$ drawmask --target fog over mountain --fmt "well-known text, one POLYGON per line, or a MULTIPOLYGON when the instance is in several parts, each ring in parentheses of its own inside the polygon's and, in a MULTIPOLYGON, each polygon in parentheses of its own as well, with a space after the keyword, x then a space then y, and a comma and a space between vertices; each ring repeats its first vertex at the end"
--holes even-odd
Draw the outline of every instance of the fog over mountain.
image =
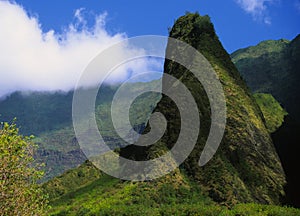
MULTIPOLYGON (((106 26, 106 19, 107 13, 93 15, 93 21, 87 18, 87 14, 83 8, 76 10, 74 14, 74 21, 67 26, 60 32, 52 30, 45 32, 37 16, 29 14, 23 7, 15 3, 4 1, 0 1, 0 52, 1 56, 0 63, 0 98, 15 91, 67 91, 72 90, 86 67, 92 59, 96 57, 100 52, 112 45, 128 38, 126 34, 121 32, 113 34, 109 33, 106 26)), ((117 82, 126 79, 140 71, 148 71, 151 64, 149 60, 145 59, 138 60, 129 62, 117 68, 107 82, 117 82)), ((115 60, 122 59, 124 56, 143 55, 144 51, 123 45, 113 51, 115 52, 110 56, 102 62, 109 62, 112 55, 115 60)), ((87 86, 98 84, 99 80, 92 79, 86 81, 87 86)), ((106 76, 107 72, 104 64, 97 72, 106 76)))

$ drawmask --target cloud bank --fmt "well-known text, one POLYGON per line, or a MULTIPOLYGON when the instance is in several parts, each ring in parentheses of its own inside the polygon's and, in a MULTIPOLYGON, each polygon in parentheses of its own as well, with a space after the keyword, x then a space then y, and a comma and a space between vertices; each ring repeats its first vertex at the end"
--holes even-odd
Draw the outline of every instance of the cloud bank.
MULTIPOLYGON (((105 24, 106 13, 95 16, 95 24, 91 27, 87 27, 87 22, 82 14, 82 9, 77 9, 74 15, 75 21, 68 26, 60 33, 51 30, 47 32, 43 32, 41 25, 36 17, 29 16, 25 9, 18 4, 6 1, 0 1, 0 97, 11 93, 15 91, 68 91, 74 88, 82 72, 91 60, 104 49, 115 43, 127 38, 126 34, 122 33, 117 33, 112 35, 107 32, 105 24)), ((122 81, 138 71, 147 71, 151 63, 145 59, 127 64, 119 68, 109 80, 109 82, 115 82, 122 81)), ((113 58, 118 58, 124 56, 132 55, 136 53, 143 54, 143 50, 124 47, 117 50, 112 54, 113 58)), ((99 68, 99 72, 105 76, 107 72, 99 68)), ((96 80, 91 80, 86 82, 93 85, 96 80)))
POLYGON ((277 0, 235 0, 237 3, 246 13, 251 14, 254 20, 263 20, 263 22, 267 24, 271 24, 271 19, 267 14, 267 3, 273 3, 277 0))

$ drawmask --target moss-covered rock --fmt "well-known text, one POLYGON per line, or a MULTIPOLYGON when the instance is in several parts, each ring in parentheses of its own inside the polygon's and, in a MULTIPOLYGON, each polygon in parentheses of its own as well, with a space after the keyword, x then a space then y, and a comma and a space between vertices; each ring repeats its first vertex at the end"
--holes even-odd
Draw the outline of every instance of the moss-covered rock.
MULTIPOLYGON (((227 124, 224 137, 220 147, 213 159, 202 168, 198 164, 200 155, 207 138, 210 126, 210 108, 207 96, 202 86, 192 73, 178 63, 166 60, 164 67, 164 72, 177 78, 188 87, 198 105, 201 122, 200 134, 195 148, 187 160, 183 163, 181 168, 185 170, 192 179, 200 185, 203 190, 207 192, 212 199, 220 203, 231 204, 246 202, 271 203, 280 203, 280 197, 284 194, 283 187, 285 183, 285 177, 273 144, 263 120, 263 115, 231 60, 229 55, 224 49, 217 36, 208 16, 202 16, 188 13, 177 20, 170 32, 170 36, 183 41, 191 45, 203 54, 205 58, 209 61, 219 77, 225 93, 227 106, 227 124)), ((180 115, 176 106, 168 97, 164 96, 154 111, 163 113, 168 122, 167 130, 159 144, 145 149, 144 159, 149 159, 152 152, 162 148, 161 141, 169 150, 175 144, 180 130, 180 115)), ((140 157, 140 147, 129 146, 121 151, 121 155, 140 157)), ((175 52, 179 50, 167 48, 167 52, 175 52)))
MULTIPOLYGON (((256 93, 269 93, 281 104, 288 113, 281 127, 275 131, 271 130, 274 143, 281 160, 287 178, 286 195, 286 203, 300 207, 300 178, 298 173, 300 160, 299 156, 300 148, 299 142, 300 138, 299 130, 300 126, 300 84, 300 34, 291 41, 283 40, 284 39, 264 41, 255 46, 250 47, 238 50, 231 55, 233 61, 252 91, 256 93)), ((280 122, 281 116, 277 106, 273 106, 272 111, 268 108, 273 120, 280 122)), ((266 97, 259 99, 265 103, 269 103, 271 99, 266 97)), ((265 118, 270 120, 270 116, 265 118)), ((266 109, 262 108, 264 113, 266 109)))

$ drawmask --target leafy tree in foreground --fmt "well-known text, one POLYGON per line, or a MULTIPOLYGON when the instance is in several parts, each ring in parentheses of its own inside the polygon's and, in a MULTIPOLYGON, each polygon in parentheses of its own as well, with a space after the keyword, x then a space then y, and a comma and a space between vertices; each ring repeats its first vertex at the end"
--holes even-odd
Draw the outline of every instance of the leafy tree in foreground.
POLYGON ((37 183, 37 181, 43 174, 43 172, 37 170, 37 165, 34 165, 33 153, 36 146, 31 141, 31 137, 25 137, 21 136, 15 124, 0 123, 0 215, 42 215, 47 206, 47 200, 41 189, 37 183))

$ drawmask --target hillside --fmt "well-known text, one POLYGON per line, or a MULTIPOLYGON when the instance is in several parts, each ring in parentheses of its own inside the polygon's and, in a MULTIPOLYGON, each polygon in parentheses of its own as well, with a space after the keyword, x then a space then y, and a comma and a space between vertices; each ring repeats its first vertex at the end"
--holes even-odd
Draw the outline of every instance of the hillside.
MULTIPOLYGON (((34 141, 39 147, 35 155, 36 160, 45 164, 45 174, 43 181, 48 180, 63 173, 67 170, 74 168, 83 163, 87 158, 80 149, 75 134, 72 124, 72 106, 73 92, 64 93, 62 92, 35 92, 27 93, 17 92, 0 101, 0 122, 12 122, 16 117, 16 123, 20 129, 20 132, 24 135, 29 135, 33 134, 35 136, 34 141)), ((98 126, 101 130, 105 140, 110 146, 113 149, 121 147, 127 144, 115 133, 111 119, 106 117, 109 116, 111 104, 115 91, 118 89, 118 85, 103 85, 100 90, 102 94, 98 94, 96 104, 96 117, 98 126)), ((130 119, 137 130, 143 129, 145 124, 157 102, 160 98, 160 94, 151 93, 144 94, 135 100, 130 111, 130 119)), ((161 80, 153 80, 155 81, 144 83, 134 83, 128 88, 128 92, 134 92, 144 88, 150 85, 160 85, 161 80)))
POLYGON ((231 54, 232 60, 233 61, 250 88, 253 92, 270 93, 283 105, 287 112, 299 119, 300 119, 300 115, 298 111, 300 106, 299 99, 299 86, 300 76, 299 72, 300 68, 300 34, 296 38, 291 41, 283 40, 277 40, 264 41, 255 46, 250 47, 238 50, 231 54))
MULTIPOLYGON (((200 110, 201 122, 201 129, 195 149, 182 166, 190 178, 200 186, 214 201, 231 205, 243 202, 253 202, 274 204, 279 204, 281 198, 284 194, 283 187, 285 183, 285 177, 278 157, 267 129, 264 124, 262 114, 259 108, 231 60, 219 41, 212 24, 207 16, 202 17, 197 14, 187 14, 176 21, 169 36, 185 41, 200 51, 209 61, 220 78, 225 94, 227 106, 227 124, 223 140, 217 153, 209 163, 203 167, 199 167, 198 162, 201 151, 206 141, 210 123, 210 115, 208 99, 201 85, 188 70, 174 62, 165 61, 164 73, 170 74, 181 80, 191 91, 200 110)), ((143 159, 140 154, 140 147, 129 146, 121 150, 121 155, 130 158, 134 157, 141 160, 159 155, 172 147, 176 140, 179 132, 180 118, 176 107, 167 97, 163 97, 154 111, 163 113, 168 121, 167 132, 159 143, 146 149, 143 159)), ((166 52, 179 52, 175 49, 166 52)))
POLYGON ((300 137, 299 133, 300 127, 300 93, 300 88, 299 84, 300 80, 300 34, 296 38, 291 41, 284 40, 272 41, 264 41, 257 45, 236 51, 231 56, 233 61, 236 65, 245 80, 253 92, 268 93, 272 94, 280 103, 289 114, 280 128, 272 134, 273 139, 287 176, 288 184, 286 188, 287 196, 287 203, 300 207, 300 188, 299 183, 300 179, 298 173, 298 165, 300 162, 299 156, 300 150, 299 143, 300 137))
MULTIPOLYGON (((219 149, 213 159, 203 167, 198 166, 199 156, 207 138, 210 122, 210 108, 207 97, 201 84, 192 76, 190 71, 175 63, 167 60, 165 63, 164 72, 172 75, 181 80, 190 90, 195 99, 200 111, 201 121, 201 129, 195 149, 189 157, 180 168, 161 178, 151 181, 133 182, 116 179, 98 171, 91 163, 87 162, 81 166, 51 180, 43 185, 50 195, 52 208, 50 215, 185 215, 298 215, 299 211, 295 209, 262 204, 280 204, 281 199, 284 194, 283 187, 285 183, 285 177, 278 157, 269 134, 269 130, 279 126, 285 112, 271 95, 260 95, 253 97, 217 37, 209 17, 196 14, 187 14, 178 19, 170 32, 170 36, 180 39, 194 46, 209 60, 219 77, 225 92, 227 107, 227 124, 224 137, 219 149), (270 118, 266 117, 275 111, 279 118, 270 118), (263 97, 267 98, 267 104, 260 103, 263 97), (270 129, 265 126, 272 125, 270 129)), ((143 160, 159 156, 171 148, 178 135, 180 122, 178 110, 173 102, 164 95, 153 112, 162 112, 168 121, 167 131, 159 142, 149 147, 128 146, 119 150, 122 156, 139 160, 143 160)), ((178 50, 167 49, 167 52, 173 52, 178 50)), ((147 125, 145 132, 149 130, 147 125)), ((165 82, 163 77, 163 87, 165 82)))
POLYGON ((266 126, 269 132, 272 133, 276 131, 282 125, 284 121, 284 117, 289 114, 282 108, 282 107, 278 101, 270 94, 261 93, 257 93, 253 95, 263 114, 264 118, 266 122, 266 126))
POLYGON ((54 216, 63 215, 122 215, 126 216, 147 215, 151 216, 166 215, 224 215, 228 216, 243 215, 265 216, 269 215, 278 216, 284 215, 289 216, 296 216, 300 214, 300 210, 291 208, 250 203, 246 204, 238 204, 231 208, 217 204, 207 197, 196 183, 191 181, 183 172, 180 176, 176 175, 167 175, 163 180, 156 180, 152 182, 124 182, 102 173, 89 162, 87 162, 77 168, 71 170, 58 177, 55 178, 43 185, 45 190, 50 194, 52 209, 50 209, 49 214, 54 216), (180 177, 184 179, 178 179, 180 177))

